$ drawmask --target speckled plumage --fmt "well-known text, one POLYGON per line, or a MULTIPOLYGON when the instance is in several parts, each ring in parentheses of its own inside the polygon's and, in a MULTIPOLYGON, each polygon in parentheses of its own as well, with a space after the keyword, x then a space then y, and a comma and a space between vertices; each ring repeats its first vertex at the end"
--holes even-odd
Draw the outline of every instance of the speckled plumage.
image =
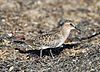
POLYGON ((75 28, 71 25, 69 25, 73 23, 72 22, 67 20, 64 20, 59 22, 60 26, 55 29, 54 29, 51 31, 47 33, 39 35, 33 38, 35 39, 32 40, 32 44, 31 45, 33 50, 36 49, 37 50, 50 48, 54 48, 58 47, 62 45, 69 35, 71 30, 75 28))

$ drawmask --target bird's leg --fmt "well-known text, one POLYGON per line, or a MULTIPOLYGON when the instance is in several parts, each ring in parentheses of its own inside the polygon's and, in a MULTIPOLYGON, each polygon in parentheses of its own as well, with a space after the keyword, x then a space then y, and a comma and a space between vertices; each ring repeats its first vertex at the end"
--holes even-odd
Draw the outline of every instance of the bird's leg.
POLYGON ((42 53, 43 49, 41 49, 40 52, 40 59, 42 57, 42 53))
POLYGON ((51 49, 50 48, 50 53, 52 57, 53 58, 54 58, 53 54, 51 49))

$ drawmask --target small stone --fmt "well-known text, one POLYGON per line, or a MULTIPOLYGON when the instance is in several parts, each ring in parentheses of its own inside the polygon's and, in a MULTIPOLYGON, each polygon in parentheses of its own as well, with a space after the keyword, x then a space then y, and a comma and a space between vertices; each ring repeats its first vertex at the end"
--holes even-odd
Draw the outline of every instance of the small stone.
POLYGON ((14 68, 14 66, 12 66, 9 68, 9 72, 11 72, 14 68))

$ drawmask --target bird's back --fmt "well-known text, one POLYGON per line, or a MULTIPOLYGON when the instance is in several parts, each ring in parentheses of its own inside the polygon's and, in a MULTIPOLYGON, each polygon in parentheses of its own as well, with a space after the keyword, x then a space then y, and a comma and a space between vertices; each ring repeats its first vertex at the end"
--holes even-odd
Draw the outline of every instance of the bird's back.
POLYGON ((33 41, 32 46, 36 47, 36 49, 42 49, 40 48, 44 49, 48 48, 52 48, 56 47, 59 43, 61 39, 61 35, 60 33, 59 35, 60 31, 54 30, 54 31, 41 35, 34 37, 35 38, 31 41, 33 41))

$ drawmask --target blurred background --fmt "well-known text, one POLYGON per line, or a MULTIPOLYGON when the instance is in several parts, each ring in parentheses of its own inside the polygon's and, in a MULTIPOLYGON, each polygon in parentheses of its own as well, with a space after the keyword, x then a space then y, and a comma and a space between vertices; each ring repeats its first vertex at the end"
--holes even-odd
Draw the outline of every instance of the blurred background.
MULTIPOLYGON (((0 71, 3 72, 9 71, 14 72, 59 72, 99 72, 100 70, 100 0, 0 0, 0 71), (27 40, 28 39, 33 39, 34 37, 35 36, 43 33, 48 32, 58 26, 58 21, 62 18, 74 21, 77 27, 83 31, 79 33, 76 31, 72 31, 66 43, 69 42, 77 41, 77 38, 85 38, 93 35, 97 33, 98 33, 98 35, 90 39, 84 41, 84 42, 73 49, 67 49, 63 50, 60 54, 55 57, 56 58, 51 60, 51 58, 47 56, 45 56, 42 60, 37 58, 31 57, 27 57, 27 54, 22 54, 17 51, 15 51, 16 46, 13 46, 11 42, 13 40, 16 38, 17 39, 27 40), (15 38, 12 38, 13 35, 15 38)), ((20 47, 19 44, 18 47, 20 47)), ((22 44, 21 47, 23 47, 22 44)), ((25 45, 24 49, 26 47, 25 45)))

